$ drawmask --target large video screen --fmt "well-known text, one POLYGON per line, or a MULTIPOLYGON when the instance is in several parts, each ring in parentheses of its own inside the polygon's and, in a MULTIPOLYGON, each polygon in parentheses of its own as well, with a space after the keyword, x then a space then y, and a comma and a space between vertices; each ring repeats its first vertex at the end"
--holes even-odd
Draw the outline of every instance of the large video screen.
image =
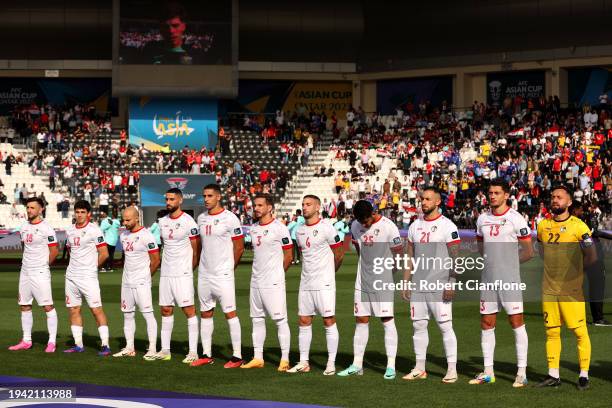
POLYGON ((119 64, 150 64, 173 65, 231 64, 232 1, 170 0, 121 0, 120 5, 119 38, 119 64))
POLYGON ((118 96, 124 95, 131 96, 195 97, 218 98, 233 98, 237 95, 238 0, 114 0, 113 29, 114 42, 113 55, 113 95, 118 96))

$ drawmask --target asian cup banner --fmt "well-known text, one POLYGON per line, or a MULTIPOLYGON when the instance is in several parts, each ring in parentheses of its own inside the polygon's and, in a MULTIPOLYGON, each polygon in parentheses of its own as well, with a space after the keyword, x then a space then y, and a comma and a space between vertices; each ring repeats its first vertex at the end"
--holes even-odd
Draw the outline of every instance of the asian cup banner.
POLYGON ((147 149, 152 151, 181 150, 186 146, 198 150, 205 146, 209 150, 215 148, 217 142, 218 122, 217 100, 195 99, 172 99, 144 98, 131 98, 129 108, 129 132, 130 144, 137 146, 144 144, 147 149))
POLYGON ((165 207, 164 195, 169 188, 179 188, 183 194, 183 203, 185 207, 203 206, 202 190, 207 184, 214 183, 215 179, 214 175, 172 174, 166 174, 148 175, 141 175, 139 186, 141 198, 141 205, 144 207, 165 207))

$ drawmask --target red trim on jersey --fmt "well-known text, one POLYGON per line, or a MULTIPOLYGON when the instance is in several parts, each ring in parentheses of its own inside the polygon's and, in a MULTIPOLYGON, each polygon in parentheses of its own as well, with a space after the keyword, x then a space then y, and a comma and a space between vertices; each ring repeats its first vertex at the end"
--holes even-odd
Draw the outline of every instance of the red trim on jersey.
POLYGON ((141 226, 140 228, 134 231, 129 231, 132 233, 136 233, 142 230, 143 228, 144 230, 144 226, 141 226))
POLYGON ((382 215, 378 214, 375 214, 375 216, 377 215, 379 218, 377 220, 373 221, 371 225, 370 226, 370 227, 381 220, 383 217, 382 215))
POLYGON ((175 217, 171 217, 173 216, 170 214, 168 215, 170 219, 177 219, 183 215, 184 213, 182 210, 179 215, 175 217))
POLYGON ((75 223, 75 228, 80 229, 84 228, 89 224, 89 220, 88 219, 84 225, 80 227, 76 224, 75 223))
POLYGON ((440 218, 441 216, 442 218, 442 214, 438 214, 438 216, 432 219, 428 219, 424 217, 423 220, 428 222, 432 222, 440 218))
POLYGON ((159 248, 155 248, 157 249, 149 250, 148 253, 155 253, 159 252, 159 248))
POLYGON ((56 242, 52 243, 50 243, 49 242, 48 247, 53 247, 58 246, 58 243, 56 242))
POLYGON ((199 235, 195 235, 193 236, 189 236, 190 241, 191 240, 195 240, 197 239, 199 235))
POLYGON ((461 241, 459 240, 455 240, 453 241, 447 242, 447 246, 451 246, 460 244, 461 241))
POLYGON ((271 218, 273 219, 269 222, 264 224, 259 223, 259 226, 265 226, 271 224, 275 219, 276 218, 271 218))
POLYGON ((526 240, 531 239, 531 235, 527 235, 527 236, 518 237, 518 240, 526 240))
POLYGON ((511 208, 512 207, 508 207, 503 213, 499 214, 494 213, 494 212, 491 208, 491 211, 490 211, 492 215, 497 216, 502 216, 506 214, 511 208))
POLYGON ((284 245, 283 244, 282 249, 285 250, 293 248, 293 244, 289 244, 288 245, 284 245))
POLYGON ((223 207, 220 212, 216 213, 213 214, 213 213, 208 212, 208 215, 211 216, 216 216, 222 214, 225 210, 223 207))
POLYGON ((243 239, 244 237, 244 235, 243 234, 239 234, 241 235, 231 237, 232 240, 236 240, 243 239))
POLYGON ((335 248, 342 246, 343 242, 341 241, 342 242, 338 242, 330 245, 330 248, 334 249, 335 248))
POLYGON ((98 245, 97 243, 96 248, 105 247, 108 245, 104 242, 99 244, 98 245))
POLYGON ((36 225, 42 222, 44 220, 42 219, 41 219, 37 222, 30 222, 31 225, 36 225))
POLYGON ((305 223, 306 226, 311 227, 317 225, 321 220, 321 218, 317 218, 319 219, 315 222, 316 223, 310 224, 305 223))

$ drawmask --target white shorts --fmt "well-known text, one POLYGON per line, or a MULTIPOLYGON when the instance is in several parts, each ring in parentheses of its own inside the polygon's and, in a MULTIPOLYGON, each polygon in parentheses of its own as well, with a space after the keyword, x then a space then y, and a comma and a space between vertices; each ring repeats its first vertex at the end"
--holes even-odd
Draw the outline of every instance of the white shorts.
POLYGON ((198 294, 201 311, 208 311, 214 309, 218 301, 220 303, 223 313, 228 313, 236 310, 235 284, 233 279, 229 280, 210 280, 198 279, 198 294))
POLYGON ((359 317, 365 316, 386 317, 394 317, 394 303, 387 301, 381 301, 379 293, 372 293, 355 290, 354 301, 354 316, 359 317))
POLYGON ((452 302, 446 302, 442 301, 442 293, 438 292, 429 293, 417 292, 412 292, 410 302, 410 313, 412 321, 419 320, 429 320, 431 316, 438 322, 443 322, 452 320, 452 302))
POLYGON ((250 317, 264 317, 267 315, 274 320, 286 318, 287 316, 286 295, 285 286, 275 288, 250 288, 250 317))
POLYGON ((186 307, 194 305, 194 291, 193 278, 190 276, 182 276, 178 277, 161 277, 159 284, 159 306, 173 306, 186 307))
POLYGON ((480 314, 485 315, 498 313, 502 308, 506 311, 507 315, 519 314, 523 313, 523 308, 522 295, 514 291, 510 292, 498 291, 485 291, 481 292, 480 307, 480 314))
POLYGON ((298 296, 298 316, 310 316, 319 315, 323 317, 330 317, 335 315, 335 309, 336 293, 334 289, 330 290, 300 290, 298 296))
POLYGON ((84 297, 89 307, 94 308, 101 307, 102 303, 99 282, 97 278, 85 278, 80 277, 76 278, 66 278, 65 285, 66 307, 77 307, 82 305, 82 297, 84 297))
POLYGON ((141 313, 153 312, 153 307, 151 287, 149 284, 143 284, 136 287, 128 287, 122 286, 121 291, 121 308, 122 312, 134 312, 137 306, 141 313))
POLYGON ((20 275, 18 294, 18 305, 32 305, 34 298, 39 306, 44 306, 53 305, 51 280, 51 276, 32 276, 20 275))

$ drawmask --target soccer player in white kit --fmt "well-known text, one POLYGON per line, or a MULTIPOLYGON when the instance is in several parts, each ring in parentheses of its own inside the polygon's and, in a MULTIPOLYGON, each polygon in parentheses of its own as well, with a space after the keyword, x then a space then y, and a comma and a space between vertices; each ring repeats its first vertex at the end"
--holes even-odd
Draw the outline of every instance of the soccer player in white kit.
MULTIPOLYGON (((494 179, 490 184, 488 191, 490 210, 481 214, 478 218, 476 227, 480 253, 484 258, 485 267, 482 273, 481 282, 493 282, 500 280, 507 282, 520 283, 520 263, 526 262, 533 257, 534 253, 531 241, 531 231, 522 215, 508 206, 508 201, 510 188, 507 182, 502 179, 494 179)), ((494 370, 495 330, 497 313, 502 308, 506 311, 510 325, 514 330, 518 369, 513 387, 518 388, 524 387, 527 383, 526 371, 528 348, 528 339, 523 316, 522 294, 518 291, 481 291, 480 309, 481 319, 481 343, 484 360, 484 371, 471 380, 469 384, 483 384, 495 382, 494 370)))
POLYGON ((312 325, 313 317, 317 314, 322 316, 327 340, 328 360, 324 375, 332 375, 336 374, 335 361, 338 347, 339 337, 335 316, 335 300, 336 295, 335 274, 341 265, 344 254, 342 247, 343 243, 333 225, 326 220, 322 220, 320 213, 321 201, 316 195, 306 195, 302 202, 302 212, 306 223, 297 227, 296 240, 302 255, 302 268, 298 301, 299 329, 299 342, 300 360, 298 364, 287 371, 291 373, 302 373, 310 371, 309 354, 312 337, 312 325))
POLYGON ((32 304, 33 298, 46 313, 49 338, 45 352, 51 353, 56 351, 57 321, 57 313, 53 306, 51 280, 50 265, 54 263, 58 254, 58 245, 54 229, 41 218, 44 204, 40 198, 33 197, 26 200, 26 209, 28 220, 20 229, 21 241, 24 248, 19 283, 18 302, 20 306, 23 335, 22 340, 16 345, 9 347, 10 351, 27 350, 32 347, 32 329, 33 325, 32 304))
POLYGON ((78 200, 74 206, 74 211, 76 222, 67 229, 67 245, 70 251, 70 260, 66 271, 65 290, 66 305, 69 309, 71 328, 75 346, 63 351, 67 353, 78 353, 84 351, 83 338, 83 323, 81 311, 82 299, 84 297, 96 321, 101 342, 100 356, 107 356, 111 354, 109 343, 109 332, 106 315, 103 310, 98 274, 98 268, 104 265, 109 255, 102 231, 98 225, 90 222, 91 214, 91 204, 84 200, 78 200))
POLYGON ((386 269, 379 274, 374 271, 372 260, 376 258, 387 260, 395 254, 402 255, 404 251, 402 242, 398 228, 391 220, 374 212, 372 204, 365 200, 360 200, 353 206, 353 214, 355 218, 351 226, 352 241, 360 258, 358 264, 354 300, 354 314, 356 318, 356 326, 353 344, 354 352, 353 364, 336 375, 342 376, 363 375, 363 359, 369 336, 369 320, 372 315, 380 318, 384 328, 384 340, 387 359, 387 367, 383 379, 391 380, 396 378, 395 361, 397 351, 398 337, 394 319, 394 306, 393 299, 389 293, 382 293, 375 288, 375 282, 371 287, 366 283, 378 280, 385 282, 393 283, 392 270, 386 269), (362 283, 363 278, 367 281, 362 283))
POLYGON ((263 351, 266 335, 265 315, 269 316, 275 323, 277 327, 279 344, 282 353, 278 371, 286 372, 289 368, 290 333, 287 317, 285 277, 286 272, 290 265, 293 257, 293 245, 288 228, 272 215, 273 207, 272 198, 267 194, 259 194, 255 196, 253 212, 258 222, 252 226, 249 232, 252 242, 254 254, 250 287, 250 313, 253 329, 252 337, 254 350, 254 358, 248 363, 240 367, 247 369, 264 367, 263 351))
POLYGON ((241 351, 241 331, 240 322, 236 312, 235 282, 234 271, 238 265, 244 250, 244 237, 240 221, 236 215, 221 206, 221 188, 216 184, 209 184, 203 188, 203 198, 207 212, 200 214, 197 220, 201 242, 198 281, 198 292, 201 314, 200 333, 203 349, 203 357, 192 363, 191 366, 199 366, 213 363, 212 354, 212 336, 214 327, 213 316, 215 307, 218 301, 228 324, 233 351, 232 359, 225 364, 223 368, 239 368, 243 363, 241 351))
POLYGON ((457 359, 457 340, 452 324, 452 302, 454 291, 452 286, 442 290, 431 289, 422 284, 452 284, 456 282, 456 275, 453 269, 436 267, 435 260, 443 261, 440 266, 449 264, 447 260, 457 258, 460 241, 458 230, 455 224, 440 212, 439 207, 442 201, 440 191, 434 187, 426 187, 421 193, 421 208, 423 215, 411 224, 408 231, 408 255, 410 259, 421 259, 427 262, 424 266, 415 268, 415 265, 408 265, 403 280, 410 281, 416 286, 411 290, 404 290, 403 295, 404 299, 410 302, 410 312, 413 325, 413 343, 416 360, 416 366, 402 379, 409 380, 426 379, 428 375, 425 369, 427 349, 429 341, 428 330, 428 323, 431 316, 435 319, 441 332, 448 366, 446 374, 442 380, 443 383, 455 383, 458 378, 456 369, 457 359))
POLYGON ((183 199, 182 191, 176 187, 167 191, 165 195, 167 215, 159 220, 160 231, 163 247, 159 288, 159 304, 161 308, 162 321, 161 330, 161 350, 155 355, 157 360, 171 360, 170 346, 174 319, 173 313, 175 305, 181 307, 187 319, 189 352, 182 362, 186 364, 190 364, 198 359, 197 349, 198 345, 198 322, 194 302, 193 270, 199 263, 198 243, 199 239, 198 226, 192 217, 181 210, 183 199))
POLYGON ((153 313, 152 290, 152 278, 160 264, 159 250, 154 236, 139 223, 139 211, 134 207, 127 207, 122 213, 123 223, 126 229, 119 235, 124 254, 124 263, 121 292, 121 307, 124 317, 124 333, 126 340, 126 346, 119 352, 112 356, 117 357, 132 357, 136 355, 134 343, 136 326, 135 311, 137 306, 146 322, 149 343, 148 352, 142 357, 148 361, 154 360, 157 353, 157 322, 153 313))

